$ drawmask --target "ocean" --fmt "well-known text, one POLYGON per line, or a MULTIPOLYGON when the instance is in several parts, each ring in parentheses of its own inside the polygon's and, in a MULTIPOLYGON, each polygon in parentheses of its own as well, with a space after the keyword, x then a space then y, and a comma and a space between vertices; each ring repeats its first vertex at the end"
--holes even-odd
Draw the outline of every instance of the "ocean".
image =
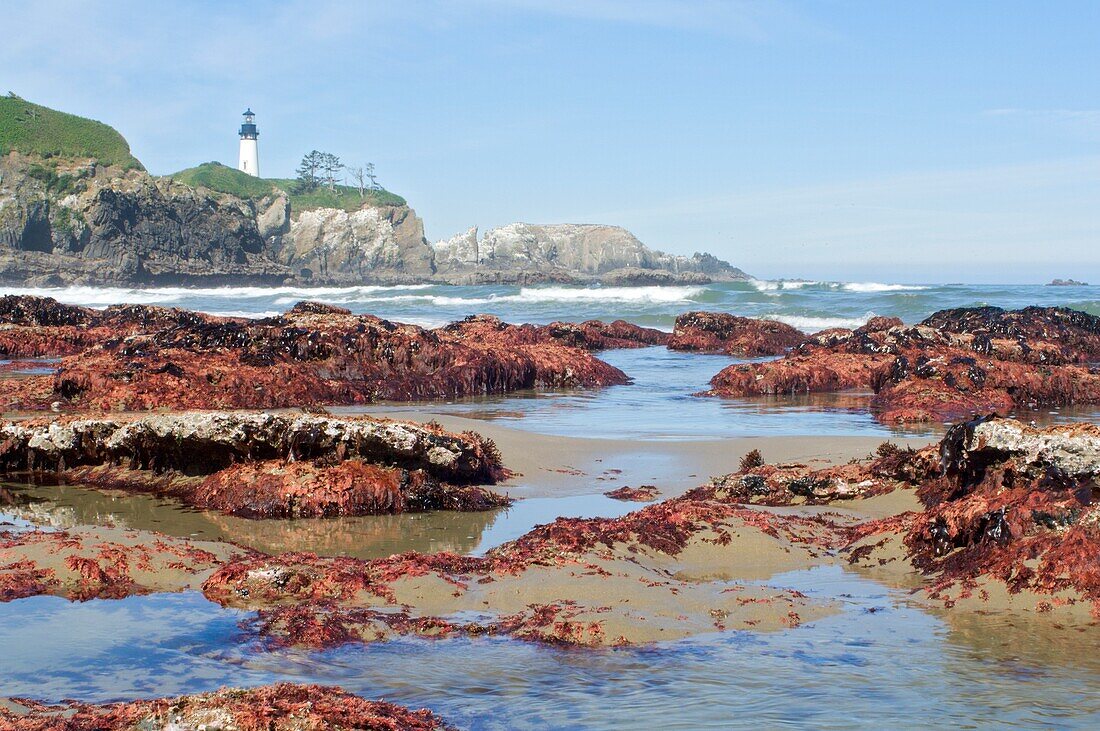
POLYGON ((455 286, 441 285, 326 287, 109 288, 105 287, 33 288, 0 288, 0 293, 51 296, 65 303, 102 307, 123 302, 188 308, 216 314, 253 317, 277 315, 302 300, 316 300, 398 321, 433 327, 476 313, 490 313, 512 323, 624 319, 637 324, 671 331, 677 314, 693 310, 710 310, 778 320, 808 332, 833 327, 856 327, 875 315, 894 316, 912 324, 943 308, 985 305, 1016 308, 1032 305, 1066 306, 1100 315, 1100 286, 1051 287, 1034 285, 904 284, 873 282, 754 281, 694 286, 588 287, 566 286, 455 286))

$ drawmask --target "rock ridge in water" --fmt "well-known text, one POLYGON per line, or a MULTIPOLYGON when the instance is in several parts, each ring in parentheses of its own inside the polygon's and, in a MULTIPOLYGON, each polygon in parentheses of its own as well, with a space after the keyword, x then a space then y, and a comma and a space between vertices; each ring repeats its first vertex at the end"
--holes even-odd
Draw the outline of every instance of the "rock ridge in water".
POLYGON ((0 380, 0 404, 17 409, 65 408, 110 411, 157 409, 266 408, 361 404, 382 400, 414 401, 507 392, 528 388, 591 388, 630 382, 624 373, 592 355, 590 350, 626 344, 659 342, 664 334, 624 323, 537 326, 514 326, 489 316, 476 316, 432 331, 315 303, 302 303, 281 316, 259 320, 217 317, 181 310, 135 306, 109 308, 102 312, 52 303, 41 298, 0 298, 0 305, 0 351, 1 356, 64 355, 55 375, 0 380))
POLYGON ((731 365, 712 378, 710 395, 732 397, 873 389, 872 410, 876 417, 887 422, 945 421, 993 412, 1006 413, 1018 408, 1100 403, 1100 372, 1095 364, 1100 358, 1100 317, 1066 308, 1030 307, 1009 312, 992 306, 939 311, 916 326, 906 326, 895 318, 874 318, 857 330, 835 329, 816 333, 776 362, 731 365))
POLYGON ((334 686, 280 683, 248 689, 224 689, 213 692, 171 698, 102 704, 93 704, 71 701, 58 704, 47 704, 20 697, 0 706, 0 728, 12 731, 78 731, 94 729, 101 731, 135 731, 142 729, 234 729, 241 731, 357 730, 368 731, 446 731, 452 728, 428 710, 413 710, 388 702, 367 700, 334 686))
POLYGON ((668 347, 673 350, 709 353, 722 353, 738 356, 756 356, 781 355, 791 348, 801 344, 806 338, 805 334, 790 325, 773 320, 744 318, 725 313, 709 312, 690 312, 677 316, 674 331, 668 342, 668 347))

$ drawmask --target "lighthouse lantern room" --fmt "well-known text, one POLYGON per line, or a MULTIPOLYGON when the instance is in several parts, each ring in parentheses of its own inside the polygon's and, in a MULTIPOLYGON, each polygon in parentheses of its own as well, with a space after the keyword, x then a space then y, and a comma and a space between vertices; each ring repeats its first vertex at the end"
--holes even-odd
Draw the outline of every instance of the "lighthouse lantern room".
POLYGON ((239 130, 240 142, 239 162, 238 169, 253 176, 259 177, 258 162, 258 148, 257 144, 258 130, 254 121, 255 116, 250 108, 243 113, 244 121, 239 130))

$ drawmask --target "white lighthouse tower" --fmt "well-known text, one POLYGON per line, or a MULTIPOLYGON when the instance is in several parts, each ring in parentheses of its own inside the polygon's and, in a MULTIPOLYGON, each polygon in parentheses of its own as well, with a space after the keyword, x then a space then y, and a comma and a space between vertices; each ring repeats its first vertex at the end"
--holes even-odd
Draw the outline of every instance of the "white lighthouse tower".
POLYGON ((240 148, 238 169, 250 175, 259 177, 258 160, 258 146, 257 142, 258 134, 257 126, 254 122, 255 115, 250 108, 243 113, 244 121, 239 130, 240 142, 240 148))

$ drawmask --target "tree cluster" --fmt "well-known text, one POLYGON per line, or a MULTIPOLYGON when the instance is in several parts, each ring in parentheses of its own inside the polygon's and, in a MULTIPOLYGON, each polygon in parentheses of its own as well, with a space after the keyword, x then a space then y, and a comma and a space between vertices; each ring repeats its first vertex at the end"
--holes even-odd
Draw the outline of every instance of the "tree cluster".
POLYGON ((341 171, 346 171, 356 183, 360 198, 365 198, 368 192, 383 190, 377 180, 373 162, 362 166, 345 166, 336 155, 314 150, 304 156, 297 170, 297 193, 311 192, 323 186, 334 192, 338 183, 337 176, 341 171))
POLYGON ((338 181, 337 176, 344 167, 337 155, 316 150, 312 151, 304 156, 297 170, 298 192, 310 192, 324 186, 334 191, 338 181))

